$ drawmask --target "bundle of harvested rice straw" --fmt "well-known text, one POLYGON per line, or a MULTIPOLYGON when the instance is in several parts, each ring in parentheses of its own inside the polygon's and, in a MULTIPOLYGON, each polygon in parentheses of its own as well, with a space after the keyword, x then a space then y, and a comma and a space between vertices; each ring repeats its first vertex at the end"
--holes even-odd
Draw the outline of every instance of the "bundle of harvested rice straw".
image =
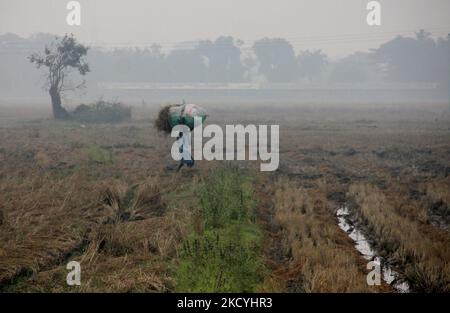
POLYGON ((155 122, 155 126, 158 130, 163 132, 170 133, 173 127, 180 124, 188 126, 192 130, 194 127, 194 117, 200 117, 202 122, 206 119, 207 115, 206 110, 197 105, 193 104, 174 104, 172 105, 166 105, 159 111, 158 116, 155 122))

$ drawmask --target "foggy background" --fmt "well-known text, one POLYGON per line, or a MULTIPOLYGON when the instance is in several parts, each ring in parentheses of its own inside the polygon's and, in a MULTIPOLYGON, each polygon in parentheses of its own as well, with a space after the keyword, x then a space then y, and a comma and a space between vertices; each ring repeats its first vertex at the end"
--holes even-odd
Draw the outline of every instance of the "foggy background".
POLYGON ((188 101, 210 100, 221 101, 377 101, 443 101, 448 99, 450 81, 450 46, 448 38, 450 31, 450 2, 445 0, 408 0, 382 1, 382 25, 369 27, 366 22, 366 0, 277 1, 269 0, 224 1, 196 0, 109 1, 103 0, 81 1, 81 26, 66 25, 67 1, 55 0, 29 1, 0 0, 0 99, 48 99, 47 93, 42 89, 43 74, 28 63, 27 56, 33 52, 40 51, 57 35, 73 32, 79 41, 90 46, 87 56, 92 71, 86 76, 87 86, 85 91, 67 95, 67 99, 86 102, 99 97, 144 101, 180 101, 183 97, 188 101))

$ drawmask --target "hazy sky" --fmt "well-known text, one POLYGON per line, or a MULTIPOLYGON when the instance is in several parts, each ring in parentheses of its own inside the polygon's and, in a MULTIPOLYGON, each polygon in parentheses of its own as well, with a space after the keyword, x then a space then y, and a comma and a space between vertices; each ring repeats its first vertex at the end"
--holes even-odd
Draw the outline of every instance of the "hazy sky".
POLYGON ((377 27, 369 27, 366 22, 366 6, 369 0, 126 0, 78 0, 81 4, 81 26, 67 26, 66 21, 68 0, 0 0, 0 33, 11 32, 26 36, 36 32, 45 32, 61 34, 72 31, 81 41, 93 45, 119 46, 130 45, 149 45, 154 42, 158 42, 166 49, 177 47, 182 42, 203 39, 213 39, 220 35, 231 35, 244 41, 249 47, 254 40, 264 37, 283 37, 289 39, 297 50, 320 48, 333 57, 344 55, 355 50, 366 50, 398 34, 411 35, 416 29, 425 28, 437 35, 444 36, 450 32, 450 0, 381 0, 382 10, 382 25, 377 27))

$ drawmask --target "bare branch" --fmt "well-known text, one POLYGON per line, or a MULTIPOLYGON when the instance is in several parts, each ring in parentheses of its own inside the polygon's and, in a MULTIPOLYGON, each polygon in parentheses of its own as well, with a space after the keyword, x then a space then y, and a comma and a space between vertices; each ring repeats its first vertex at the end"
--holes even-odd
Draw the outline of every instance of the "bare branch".
POLYGON ((72 34, 67 36, 67 34, 61 38, 56 37, 54 42, 50 45, 45 47, 43 54, 38 53, 34 53, 28 57, 28 58, 31 63, 35 64, 36 68, 46 67, 48 68, 48 72, 46 76, 46 82, 47 88, 56 90, 59 92, 70 90, 74 90, 83 87, 85 83, 84 81, 79 84, 74 86, 70 85, 65 85, 68 83, 66 78, 74 69, 78 71, 80 75, 83 76, 90 71, 88 63, 83 59, 87 55, 88 47, 78 43, 72 34))

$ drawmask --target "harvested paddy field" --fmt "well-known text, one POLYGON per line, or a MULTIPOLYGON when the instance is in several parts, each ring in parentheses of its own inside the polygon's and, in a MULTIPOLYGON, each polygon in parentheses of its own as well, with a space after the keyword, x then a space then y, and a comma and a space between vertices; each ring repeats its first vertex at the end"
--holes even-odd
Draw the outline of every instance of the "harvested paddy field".
POLYGON ((450 115, 447 104, 277 104, 201 104, 210 114, 205 124, 277 124, 280 128, 280 165, 276 172, 259 172, 259 161, 198 161, 193 169, 183 168, 179 173, 166 169, 175 163, 169 153, 174 139, 157 132, 153 126, 160 105, 133 106, 131 121, 117 124, 84 124, 51 120, 51 111, 43 105, 13 105, 4 102, 0 107, 0 291, 5 292, 213 292, 402 292, 395 285, 406 284, 411 292, 450 292, 450 115), (382 280, 379 285, 367 285, 368 263, 376 256, 381 257, 385 266, 396 272, 393 281, 382 280), (66 284, 67 264, 70 260, 81 263, 81 286, 70 286, 66 284), (351 233, 357 230, 362 235, 373 256, 363 255, 351 233), (345 228, 340 218, 345 207, 345 228))

